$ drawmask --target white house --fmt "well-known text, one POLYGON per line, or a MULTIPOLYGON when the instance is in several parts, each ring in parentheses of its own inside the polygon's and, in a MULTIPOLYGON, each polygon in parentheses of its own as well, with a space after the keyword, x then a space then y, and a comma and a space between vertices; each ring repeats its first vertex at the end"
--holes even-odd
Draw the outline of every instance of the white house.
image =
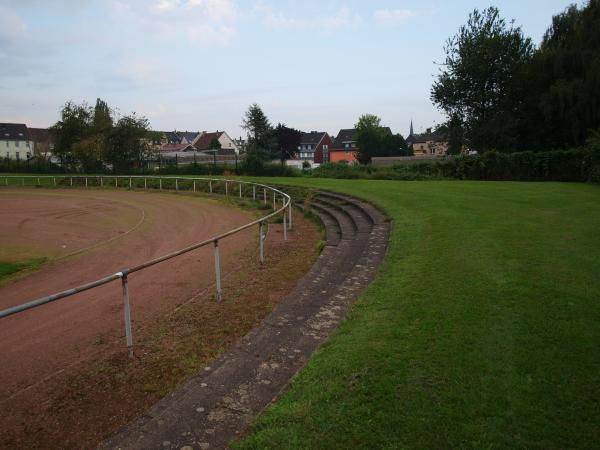
POLYGON ((34 144, 29 135, 28 129, 25 124, 0 123, 0 156, 15 160, 26 160, 32 157, 34 144))

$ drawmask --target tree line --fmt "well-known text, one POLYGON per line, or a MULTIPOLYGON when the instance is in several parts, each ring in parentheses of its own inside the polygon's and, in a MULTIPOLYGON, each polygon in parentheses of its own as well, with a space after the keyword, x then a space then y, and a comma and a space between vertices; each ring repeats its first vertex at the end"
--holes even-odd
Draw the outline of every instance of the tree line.
POLYGON ((150 128, 148 119, 135 113, 120 116, 101 99, 97 99, 95 106, 91 106, 86 103, 79 104, 69 101, 61 108, 60 119, 49 129, 54 141, 54 154, 60 161, 62 167, 83 171, 88 173, 110 169, 116 172, 129 169, 133 166, 142 167, 147 159, 153 157, 151 143, 155 137, 150 128))
POLYGON ((554 16, 538 48, 513 22, 502 18, 496 7, 473 11, 464 25, 447 42, 445 48, 446 57, 431 90, 431 99, 448 117, 443 129, 449 141, 451 153, 459 153, 463 146, 481 152, 496 150, 502 152, 553 150, 584 146, 594 131, 600 129, 600 0, 590 0, 583 7, 571 5, 563 12, 554 16))

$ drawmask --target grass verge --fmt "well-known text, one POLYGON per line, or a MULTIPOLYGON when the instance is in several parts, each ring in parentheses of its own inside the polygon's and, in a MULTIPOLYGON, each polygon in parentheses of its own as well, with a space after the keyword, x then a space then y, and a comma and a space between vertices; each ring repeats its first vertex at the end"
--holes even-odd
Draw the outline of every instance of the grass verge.
POLYGON ((499 448, 595 448, 600 440, 600 326, 600 187, 591 185, 547 183, 413 182, 283 179, 267 181, 330 189, 364 198, 383 208, 395 221, 388 253, 376 279, 363 294, 334 336, 317 352, 286 393, 252 427, 247 437, 233 444, 236 450, 292 448, 296 449, 499 448))

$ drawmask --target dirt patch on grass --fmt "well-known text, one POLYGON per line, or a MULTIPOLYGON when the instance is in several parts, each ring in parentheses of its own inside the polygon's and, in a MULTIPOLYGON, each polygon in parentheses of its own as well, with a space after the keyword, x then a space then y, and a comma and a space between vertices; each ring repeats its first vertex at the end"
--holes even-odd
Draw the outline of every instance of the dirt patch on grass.
POLYGON ((96 343, 97 353, 93 361, 82 363, 35 386, 0 404, 0 447, 42 449, 91 448, 147 409, 160 398, 203 368, 215 357, 254 327, 282 299, 294 288, 297 282, 310 268, 318 256, 319 228, 296 213, 293 232, 288 233, 289 240, 284 243, 281 224, 271 224, 266 245, 266 263, 260 266, 256 249, 244 249, 223 279, 223 300, 218 304, 214 299, 214 286, 207 286, 206 290, 195 296, 160 318, 156 318, 135 329, 136 352, 133 361, 127 357, 122 336, 99 336, 96 343))

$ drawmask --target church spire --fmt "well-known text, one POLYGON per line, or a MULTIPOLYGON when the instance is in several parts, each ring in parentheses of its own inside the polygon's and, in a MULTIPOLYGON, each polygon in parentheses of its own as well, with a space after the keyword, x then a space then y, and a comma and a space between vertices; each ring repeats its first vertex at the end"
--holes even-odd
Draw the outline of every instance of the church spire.
POLYGON ((410 135, 411 137, 414 133, 413 130, 413 122, 411 118, 410 129, 409 137, 410 135))

